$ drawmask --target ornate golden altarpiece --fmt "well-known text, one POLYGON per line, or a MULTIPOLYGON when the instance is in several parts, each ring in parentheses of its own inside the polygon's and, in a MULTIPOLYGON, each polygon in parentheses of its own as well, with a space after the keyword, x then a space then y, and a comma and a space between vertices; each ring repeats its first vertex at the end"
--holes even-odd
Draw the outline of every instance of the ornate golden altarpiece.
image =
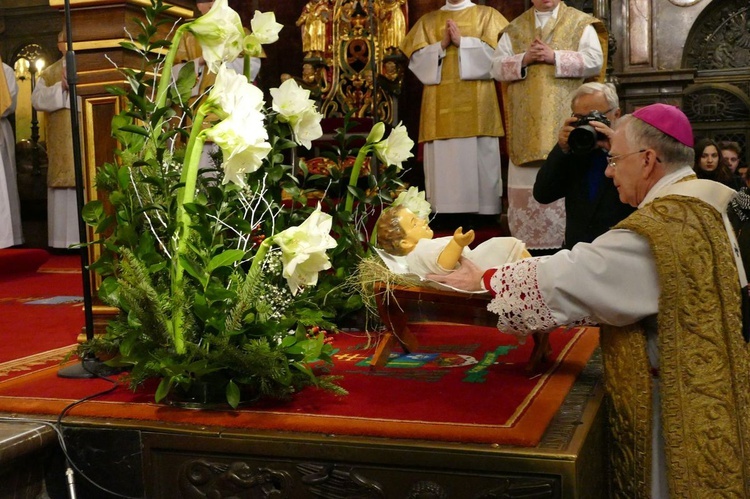
MULTIPOLYGON (((302 75, 296 78, 319 102, 320 111, 327 117, 341 117, 351 112, 355 118, 371 117, 375 120, 395 125, 398 120, 398 102, 407 60, 398 47, 408 28, 408 9, 406 0, 311 0, 304 7, 296 23, 301 30, 303 50, 302 75)), ((292 77, 284 74, 283 78, 292 77)))

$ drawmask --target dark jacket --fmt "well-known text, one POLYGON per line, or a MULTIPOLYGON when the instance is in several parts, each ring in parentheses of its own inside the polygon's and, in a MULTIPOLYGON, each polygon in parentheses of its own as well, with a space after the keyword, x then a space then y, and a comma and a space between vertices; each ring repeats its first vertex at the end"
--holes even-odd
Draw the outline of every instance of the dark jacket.
POLYGON ((545 205, 565 197, 566 217, 566 226, 564 248, 569 249, 579 242, 590 242, 605 232, 632 213, 636 209, 621 202, 617 191, 612 180, 604 175, 607 160, 605 151, 598 149, 588 154, 581 155, 565 154, 557 144, 547 158, 537 175, 533 190, 535 201, 545 205))

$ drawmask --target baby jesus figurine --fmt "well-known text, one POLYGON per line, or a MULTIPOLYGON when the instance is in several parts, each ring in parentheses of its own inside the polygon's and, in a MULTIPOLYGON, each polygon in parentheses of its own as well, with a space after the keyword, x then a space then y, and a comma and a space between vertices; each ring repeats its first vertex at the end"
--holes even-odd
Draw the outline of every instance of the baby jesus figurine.
MULTIPOLYGON (((424 280, 428 274, 446 274, 458 268, 460 258, 464 257, 484 269, 495 267, 530 256, 525 248, 525 244, 516 238, 508 237, 496 237, 482 243, 472 250, 467 247, 476 239, 473 229, 464 233, 461 227, 457 228, 453 235, 435 239, 426 219, 421 218, 402 205, 386 208, 377 223, 378 245, 383 251, 390 255, 403 258, 407 272, 417 275, 424 280)), ((386 260, 386 264, 393 272, 393 268, 386 260)))

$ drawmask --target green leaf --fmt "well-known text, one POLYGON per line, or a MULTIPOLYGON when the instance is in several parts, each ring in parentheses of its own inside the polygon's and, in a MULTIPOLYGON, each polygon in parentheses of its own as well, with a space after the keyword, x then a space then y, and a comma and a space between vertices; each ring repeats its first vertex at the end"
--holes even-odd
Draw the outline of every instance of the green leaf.
POLYGON ((195 72, 194 62, 190 61, 183 66, 180 70, 176 82, 176 87, 178 96, 181 102, 187 103, 191 96, 194 87, 197 80, 197 76, 195 72))
POLYGON ((180 263, 185 271, 186 272, 197 280, 201 285, 204 289, 206 287, 208 280, 207 274, 200 268, 193 264, 193 262, 187 259, 184 255, 180 255, 179 258, 180 263))
POLYGON ((128 166, 122 166, 117 170, 118 184, 122 190, 126 190, 130 183, 130 172, 128 166))
POLYGON ((137 316, 135 312, 132 310, 128 313, 127 317, 127 321, 128 325, 134 328, 138 328, 142 326, 142 324, 140 320, 137 316))
POLYGON ((115 277, 110 276, 104 279, 101 284, 98 291, 99 296, 104 303, 115 306, 119 306, 119 293, 120 285, 115 277))
POLYGON ((208 283, 206 287, 206 299, 210 302, 214 302, 234 299, 236 296, 235 292, 226 288, 222 283, 215 279, 211 279, 208 283))
POLYGON ((226 395, 227 401, 230 406, 235 409, 238 407, 240 400, 240 390, 237 384, 232 380, 230 380, 227 385, 226 390, 226 395))
POLYGON ((155 401, 159 402, 165 398, 168 394, 173 386, 173 382, 171 377, 169 378, 162 378, 156 391, 155 396, 155 401))
POLYGON ((99 200, 93 200, 86 203, 81 212, 83 220, 90 225, 94 225, 104 216, 104 212, 103 203, 99 200))
POLYGON ((285 349, 290 347, 296 343, 297 342, 297 338, 293 335, 288 335, 283 338, 281 343, 281 347, 285 349))
POLYGON ((120 127, 120 131, 132 133, 145 136, 148 137, 148 132, 145 128, 134 125, 125 125, 120 127))
POLYGON ((213 257, 209 263, 206 270, 209 274, 219 267, 227 266, 231 266, 242 259, 245 254, 245 250, 235 249, 231 249, 225 251, 220 254, 213 257))

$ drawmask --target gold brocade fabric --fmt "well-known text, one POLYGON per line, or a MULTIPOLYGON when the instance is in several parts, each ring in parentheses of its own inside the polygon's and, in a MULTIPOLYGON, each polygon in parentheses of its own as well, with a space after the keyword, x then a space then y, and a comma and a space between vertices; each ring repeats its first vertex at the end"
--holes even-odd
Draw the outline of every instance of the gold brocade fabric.
MULTIPOLYGON (((557 142, 559 127, 570 112, 570 95, 584 80, 580 78, 555 78, 555 65, 545 64, 534 64, 527 67, 525 79, 502 83, 504 100, 507 104, 506 127, 509 155, 515 165, 523 165, 530 162, 544 160, 557 142)), ((605 63, 607 59, 607 34, 603 23, 594 17, 567 6, 561 1, 556 21, 551 18, 544 27, 545 31, 539 36, 546 36, 546 43, 554 50, 577 51, 584 29, 592 24, 599 36, 605 63)), ((527 10, 512 22, 504 31, 509 36, 515 54, 524 53, 537 35, 533 8, 527 10)), ((598 79, 603 80, 606 62, 598 79)))
MULTIPOLYGON (((423 89, 419 136, 419 142, 428 142, 441 139, 487 136, 499 137, 504 135, 496 88, 494 80, 461 80, 459 76, 459 50, 452 45, 447 48, 445 57, 442 61, 441 80, 440 85, 425 85, 423 89)), ((498 11, 490 7, 478 5, 458 11, 433 11, 420 18, 406 36, 400 48, 408 58, 416 51, 441 40, 447 19, 453 19, 457 24, 462 36, 477 37, 495 49, 501 30, 509 23, 498 11)))
MULTIPOLYGON (((655 200, 616 226, 634 231, 647 239, 653 251, 659 275, 660 291, 658 322, 659 373, 662 419, 670 497, 699 498, 713 497, 750 498, 750 348, 742 337, 739 281, 735 262, 720 214, 713 207, 695 198, 672 195, 655 200)), ((651 394, 648 388, 648 368, 645 338, 641 332, 622 329, 617 333, 605 328, 602 335, 602 347, 605 360, 607 385, 615 410, 610 416, 614 440, 612 455, 616 498, 650 498, 651 428, 651 394)))
POLYGON ((0 57, 0 117, 12 104, 12 99, 9 87, 7 82, 5 76, 2 59, 0 57))
MULTIPOLYGON (((72 144, 72 130, 70 109, 64 108, 47 114, 46 141, 48 163, 47 178, 47 186, 53 188, 72 188, 76 186, 75 180, 74 159, 72 144)), ((40 75, 46 86, 50 87, 61 81, 64 68, 63 59, 60 59, 45 69, 40 75)))
POLYGON ((605 388, 609 396, 609 430, 611 435, 610 458, 612 463, 611 478, 616 498, 633 499, 649 497, 651 477, 651 428, 652 410, 651 403, 652 393, 650 369, 647 354, 645 333, 638 324, 619 328, 603 325, 600 340, 603 355, 605 388))

